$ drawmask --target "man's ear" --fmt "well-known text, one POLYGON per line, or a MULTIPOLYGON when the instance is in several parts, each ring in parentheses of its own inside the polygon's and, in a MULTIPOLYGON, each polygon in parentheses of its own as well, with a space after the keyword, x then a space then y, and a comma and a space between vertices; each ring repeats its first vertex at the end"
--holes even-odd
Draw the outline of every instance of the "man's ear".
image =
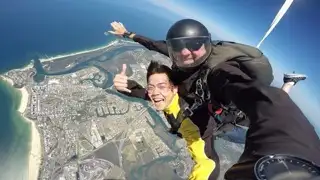
POLYGON ((174 94, 178 93, 178 86, 173 86, 173 90, 174 94))

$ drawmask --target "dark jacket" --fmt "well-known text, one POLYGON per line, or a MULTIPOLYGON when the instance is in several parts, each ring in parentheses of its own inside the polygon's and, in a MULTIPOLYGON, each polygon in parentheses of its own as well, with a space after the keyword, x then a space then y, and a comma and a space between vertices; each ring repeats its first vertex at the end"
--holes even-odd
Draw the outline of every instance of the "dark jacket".
MULTIPOLYGON (((276 154, 288 154, 308 160, 320 165, 320 141, 314 128, 302 112, 285 91, 278 88, 269 86, 253 80, 244 73, 239 68, 226 63, 219 65, 209 76, 208 82, 210 87, 210 92, 216 96, 218 96, 227 101, 231 101, 249 117, 250 121, 250 125, 246 137, 246 142, 244 151, 239 160, 239 163, 233 166, 226 175, 226 179, 238 179, 240 172, 246 172, 240 168, 242 164, 252 162, 251 165, 262 156, 276 154)), ((253 166, 251 166, 250 172, 245 173, 241 177, 249 175, 253 175, 253 166)))

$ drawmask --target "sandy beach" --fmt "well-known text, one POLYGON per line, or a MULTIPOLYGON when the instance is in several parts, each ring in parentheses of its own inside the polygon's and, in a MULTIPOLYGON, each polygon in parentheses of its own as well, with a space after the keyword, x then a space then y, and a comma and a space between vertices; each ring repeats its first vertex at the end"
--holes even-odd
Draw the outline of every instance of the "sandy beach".
MULTIPOLYGON (((61 55, 53 56, 54 57, 41 58, 40 61, 42 62, 46 62, 55 60, 61 58, 69 57, 71 56, 78 55, 82 54, 96 51, 105 49, 109 47, 118 43, 119 41, 120 40, 116 40, 112 41, 108 44, 104 46, 93 49, 90 49, 77 52, 61 55)), ((122 42, 130 43, 135 44, 136 44, 138 43, 127 40, 122 40, 122 42)))
MULTIPOLYGON (((29 64, 23 67, 15 69, 10 69, 13 70, 17 70, 24 71, 28 69, 33 68, 33 62, 30 62, 29 64)), ((12 82, 12 80, 4 77, 5 76, 1 75, 0 76, 4 78, 7 82, 10 81, 12 82)))
MULTIPOLYGON (((39 175, 39 170, 41 163, 41 155, 42 157, 40 135, 36 127, 36 126, 35 122, 29 119, 23 115, 27 107, 29 98, 29 94, 26 88, 24 87, 20 89, 16 88, 22 93, 21 100, 18 110, 21 113, 25 120, 31 123, 31 139, 30 143, 31 147, 29 154, 28 169, 28 179, 31 180, 37 180, 39 175)), ((87 50, 82 51, 68 54, 45 58, 40 59, 41 62, 52 61, 61 58, 73 56, 95 51, 102 50, 111 46, 119 42, 119 40, 115 40, 104 46, 98 48, 87 50)), ((13 86, 14 84, 12 80, 2 75, 0 75, 0 77, 11 85, 13 86)), ((22 68, 19 68, 19 70, 25 70, 33 67, 33 63, 31 62, 30 64, 22 68)), ((134 43, 136 42, 126 41, 124 41, 130 43, 134 43)))
POLYGON ((39 171, 41 163, 41 155, 42 157, 41 150, 41 146, 40 135, 38 131, 34 122, 34 121, 31 120, 25 117, 24 118, 31 123, 31 135, 32 141, 30 142, 31 144, 31 149, 29 153, 28 170, 28 179, 31 180, 37 180, 39 175, 39 171))
MULTIPOLYGON (((24 87, 20 89, 16 88, 16 89, 20 91, 21 95, 21 101, 18 110, 24 118, 25 120, 31 124, 31 135, 30 148, 28 160, 28 167, 27 171, 28 175, 28 180, 37 180, 39 175, 39 170, 41 163, 41 146, 40 135, 36 127, 36 126, 35 122, 29 119, 23 115, 27 107, 29 98, 29 94, 26 88, 24 87)), ((54 57, 50 57, 45 59, 40 59, 41 61, 42 62, 55 60, 60 58, 72 56, 95 51, 104 49, 109 47, 117 43, 118 41, 119 40, 115 40, 108 44, 108 45, 94 49, 77 52, 64 55, 59 55, 54 57)), ((0 77, 12 86, 14 85, 14 84, 13 80, 5 76, 1 75, 0 76, 0 77)), ((22 68, 19 68, 19 70, 26 70, 33 67, 33 63, 31 62, 30 64, 22 68)))
POLYGON ((29 69, 33 67, 33 63, 31 61, 28 65, 22 68, 19 68, 19 70, 23 71, 29 69))
MULTIPOLYGON (((19 112, 21 113, 25 120, 31 124, 31 141, 29 142, 31 146, 29 153, 28 170, 27 168, 28 176, 28 180, 36 180, 38 179, 40 164, 41 166, 41 148, 40 135, 36 127, 35 122, 29 119, 23 115, 23 114, 27 107, 28 103, 29 95, 27 89, 24 87, 20 89, 17 89, 22 93, 20 105, 18 109, 19 112)), ((14 84, 12 80, 4 76, 0 77, 13 86, 13 84, 14 84)))
POLYGON ((102 50, 111 46, 119 42, 117 41, 119 40, 115 40, 104 46, 93 49, 86 50, 72 53, 67 54, 63 55, 59 55, 51 57, 43 58, 40 59, 41 63, 42 62, 52 61, 60 58, 70 57, 71 56, 78 55, 82 54, 96 51, 101 50, 102 50))
POLYGON ((27 89, 24 87, 20 89, 18 89, 20 92, 22 96, 21 97, 21 101, 19 106, 18 111, 23 114, 27 107, 28 103, 29 95, 27 89))
POLYGON ((13 80, 10 79, 2 75, 0 75, 1 80, 2 79, 8 83, 12 86, 14 85, 14 84, 13 80))

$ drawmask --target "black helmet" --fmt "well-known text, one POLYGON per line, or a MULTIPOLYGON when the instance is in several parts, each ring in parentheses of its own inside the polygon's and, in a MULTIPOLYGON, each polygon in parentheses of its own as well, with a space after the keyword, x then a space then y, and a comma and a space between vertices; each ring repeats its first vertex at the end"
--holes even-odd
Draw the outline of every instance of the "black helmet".
POLYGON ((180 68, 192 68, 197 66, 203 63, 207 59, 211 52, 211 37, 209 32, 205 26, 201 23, 195 20, 191 19, 184 19, 179 21, 172 25, 167 34, 166 41, 168 48, 169 55, 175 65, 180 68))

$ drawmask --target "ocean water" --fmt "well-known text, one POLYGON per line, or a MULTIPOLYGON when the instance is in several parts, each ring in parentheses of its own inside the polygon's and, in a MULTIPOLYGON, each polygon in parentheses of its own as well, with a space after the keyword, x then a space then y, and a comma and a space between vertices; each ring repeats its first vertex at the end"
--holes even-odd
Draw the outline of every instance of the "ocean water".
MULTIPOLYGON (((28 1, 8 0, 4 0, 0 2, 0 22, 1 26, 0 31, 0 74, 5 72, 11 69, 20 68, 29 63, 31 59, 37 56, 52 56, 80 51, 105 45, 115 38, 114 36, 105 36, 104 32, 110 29, 110 23, 113 21, 121 21, 130 30, 158 39, 163 39, 166 32, 167 28, 171 23, 163 19, 159 16, 154 17, 140 9, 131 9, 116 3, 109 3, 108 1, 94 0, 90 1, 82 0, 72 1, 56 0, 50 1, 32 0, 28 1)), ((26 179, 27 165, 28 161, 30 134, 30 125, 24 121, 17 110, 20 100, 20 96, 19 92, 6 83, 1 80, 0 85, 0 173, 0 179, 17 180, 26 179)))
POLYGON ((27 172, 26 169, 28 160, 30 133, 31 126, 22 118, 17 110, 20 103, 20 99, 21 95, 19 91, 12 88, 11 85, 3 81, 0 81, 0 120, 0 179, 15 179, 19 180, 24 178, 27 172))
POLYGON ((70 0, 66 1, 60 0, 47 1, 35 0, 26 1, 8 0, 0 1, 0 22, 1 26, 0 31, 0 73, 10 69, 20 67, 27 63, 36 55, 46 55, 51 56, 63 53, 64 54, 100 46, 108 43, 108 39, 104 34, 105 31, 110 29, 110 23, 113 21, 121 21, 129 30, 143 34, 156 39, 161 39, 165 37, 166 30, 171 23, 159 17, 153 17, 149 14, 140 10, 134 9, 128 9, 121 5, 116 3, 108 3, 108 1, 95 0, 91 1, 81 0, 74 1, 70 0))
MULTIPOLYGON (((131 9, 118 3, 99 0, 85 1, 87 0, 54 0, 50 1, 32 0, 27 1, 9 0, 2 0, 0 3, 0 22, 1 26, 0 31, 0 74, 14 68, 20 68, 29 63, 32 58, 39 57, 53 56, 91 49, 105 45, 116 38, 112 35, 108 36, 103 35, 105 31, 110 29, 110 23, 113 21, 121 21, 130 30, 155 39, 164 39, 166 32, 172 21, 163 18, 159 15, 155 16, 151 13, 146 12, 140 7, 135 9, 131 9)), ((5 82, 1 81, 0 88, 0 179, 17 180, 26 179, 30 136, 30 125, 24 121, 17 110, 20 102, 20 93, 5 82)), ((228 148, 223 142, 218 142, 221 146, 228 148)), ((225 151, 221 148, 221 152, 225 151)))

